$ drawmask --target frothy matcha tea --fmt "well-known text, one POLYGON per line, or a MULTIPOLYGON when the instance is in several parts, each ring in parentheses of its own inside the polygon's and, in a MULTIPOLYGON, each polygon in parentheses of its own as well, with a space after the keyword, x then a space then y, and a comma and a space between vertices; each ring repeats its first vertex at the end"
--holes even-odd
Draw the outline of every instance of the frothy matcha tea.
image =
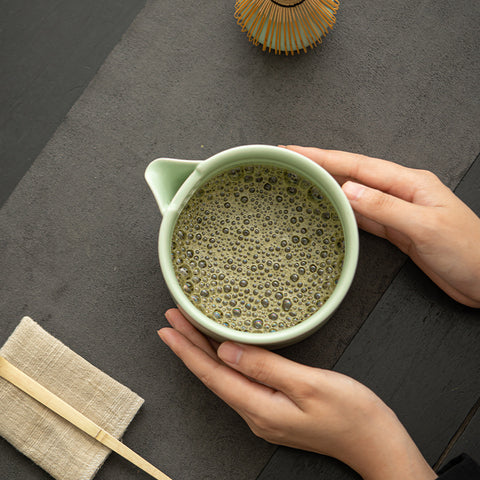
POLYGON ((174 230, 172 242, 172 260, 178 282, 192 303, 212 320, 236 330, 252 332, 274 332, 293 326, 306 319, 322 307, 333 291, 340 275, 344 256, 344 238, 342 226, 334 207, 324 193, 300 175, 281 168, 257 165, 249 165, 226 171, 210 179, 195 192, 181 211, 174 230))

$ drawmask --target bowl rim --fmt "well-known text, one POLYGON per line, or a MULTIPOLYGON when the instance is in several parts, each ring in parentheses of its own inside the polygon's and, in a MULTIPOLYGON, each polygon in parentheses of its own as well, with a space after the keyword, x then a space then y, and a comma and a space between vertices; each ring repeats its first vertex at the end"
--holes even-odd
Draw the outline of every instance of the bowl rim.
POLYGON ((341 303, 350 288, 358 262, 359 246, 358 228, 354 214, 349 202, 338 183, 324 168, 302 155, 284 148, 267 145, 247 145, 232 148, 222 151, 199 163, 192 173, 179 188, 163 216, 158 241, 158 251, 161 268, 166 283, 175 302, 183 312, 201 326, 202 330, 210 333, 214 337, 255 345, 274 345, 292 343, 309 335, 326 322, 341 303), (275 332, 261 333, 237 331, 216 322, 195 307, 183 291, 177 280, 172 263, 171 242, 177 219, 184 206, 196 190, 212 177, 229 169, 249 164, 254 165, 272 165, 292 171, 306 178, 315 185, 323 190, 337 211, 342 225, 345 241, 345 256, 341 274, 337 284, 331 295, 322 307, 309 317, 296 325, 275 332))

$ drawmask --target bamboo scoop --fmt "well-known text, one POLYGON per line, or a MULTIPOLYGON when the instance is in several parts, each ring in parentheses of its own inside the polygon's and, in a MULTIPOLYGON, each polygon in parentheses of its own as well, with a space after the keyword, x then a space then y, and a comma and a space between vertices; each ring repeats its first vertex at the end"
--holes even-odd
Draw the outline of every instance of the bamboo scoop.
POLYGON ((153 477, 158 480, 171 480, 170 478, 141 457, 114 437, 86 417, 81 413, 27 375, 18 369, 4 358, 0 356, 0 376, 14 385, 45 406, 72 424, 110 449, 114 451, 153 477))

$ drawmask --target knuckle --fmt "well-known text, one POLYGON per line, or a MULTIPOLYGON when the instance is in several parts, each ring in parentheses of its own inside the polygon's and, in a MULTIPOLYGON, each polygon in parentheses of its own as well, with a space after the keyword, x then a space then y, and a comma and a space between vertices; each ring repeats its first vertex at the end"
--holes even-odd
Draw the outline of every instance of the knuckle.
POLYGON ((425 180, 426 182, 434 184, 435 183, 440 183, 440 180, 438 176, 432 172, 428 170, 420 170, 420 172, 422 176, 425 180))
POLYGON ((393 198, 388 195, 381 192, 377 190, 372 190, 370 197, 371 204, 374 209, 379 210, 386 210, 392 207, 393 198))
POLYGON ((364 168, 365 162, 368 158, 366 155, 360 154, 355 154, 353 158, 355 160, 351 163, 349 173, 348 171, 348 176, 353 179, 357 179, 362 176, 361 175, 362 169, 364 168))
POLYGON ((212 375, 209 373, 203 373, 198 375, 199 380, 208 388, 211 388, 212 382, 212 375))
POLYGON ((268 418, 264 416, 260 416, 256 415, 252 420, 250 426, 251 430, 256 436, 265 440, 271 443, 281 443, 284 439, 285 435, 283 430, 278 427, 273 421, 268 418))
POLYGON ((251 366, 251 370, 249 373, 250 376, 259 381, 263 382, 268 383, 272 376, 272 367, 268 364, 264 358, 260 358, 251 366))
POLYGON ((208 388, 212 390, 214 387, 214 383, 216 378, 218 378, 218 366, 213 369, 208 371, 204 371, 200 373, 196 374, 201 382, 208 388))
POLYGON ((428 170, 418 170, 419 177, 424 187, 431 188, 439 187, 440 186, 444 186, 443 182, 440 179, 436 174, 428 170))
POLYGON ((317 386, 315 381, 310 379, 305 379, 296 385, 296 397, 306 400, 313 397, 316 397, 318 390, 317 386))
POLYGON ((254 427, 256 431, 263 435, 263 432, 266 432, 270 430, 270 421, 267 417, 257 414, 255 414, 251 416, 251 417, 253 424, 254 427))

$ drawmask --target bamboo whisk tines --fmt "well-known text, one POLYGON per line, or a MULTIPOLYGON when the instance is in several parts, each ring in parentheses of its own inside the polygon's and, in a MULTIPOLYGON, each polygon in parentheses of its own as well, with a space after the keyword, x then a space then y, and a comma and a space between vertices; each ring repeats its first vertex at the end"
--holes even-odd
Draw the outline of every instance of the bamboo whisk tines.
POLYGON ((242 31, 246 31, 249 39, 254 45, 263 44, 263 50, 273 51, 276 55, 282 53, 289 54, 300 53, 300 49, 306 52, 308 47, 312 48, 321 42, 322 37, 326 35, 335 23, 335 15, 339 6, 339 0, 236 0, 235 9, 235 16, 238 24, 242 27, 242 31))

